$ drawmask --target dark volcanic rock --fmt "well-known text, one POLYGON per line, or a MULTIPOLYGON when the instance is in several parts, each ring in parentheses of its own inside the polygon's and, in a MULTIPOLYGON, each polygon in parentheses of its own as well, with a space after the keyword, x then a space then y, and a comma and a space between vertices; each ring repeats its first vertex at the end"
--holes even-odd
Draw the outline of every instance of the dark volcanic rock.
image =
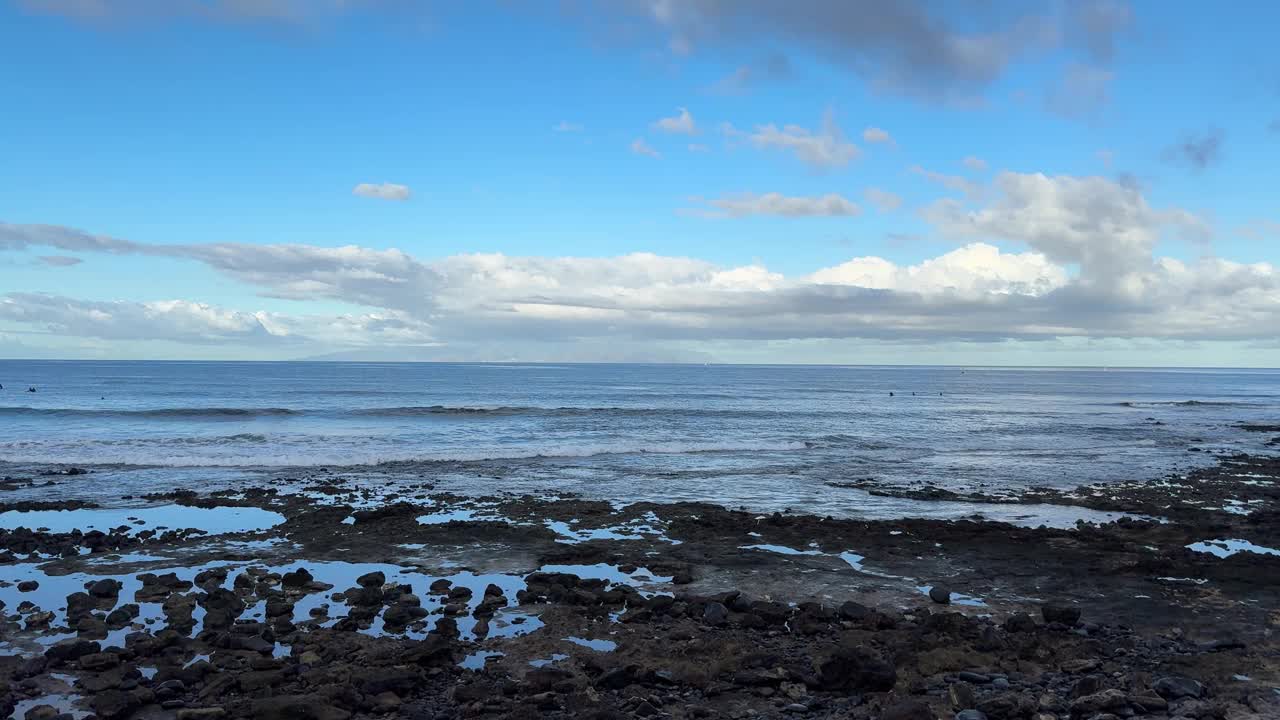
POLYGON ((281 578, 281 584, 287 588, 298 588, 306 586, 314 580, 312 574, 305 568, 299 568, 298 570, 284 573, 281 578))
POLYGON ((1114 689, 1108 689, 1091 695, 1087 695, 1076 699, 1070 705, 1070 710, 1073 716, 1081 716, 1088 717, 1097 713, 1106 712, 1113 712, 1128 708, 1128 699, 1124 692, 1114 689))
POLYGON ((112 579, 104 579, 91 583, 87 588, 90 595, 96 598, 112 598, 117 597, 123 585, 119 581, 112 579))
POLYGON ((380 571, 374 571, 360 576, 355 580, 360 587, 369 588, 382 588, 386 583, 386 578, 384 573, 380 571))
POLYGON ((1081 615, 1081 610, 1075 607, 1062 605, 1047 604, 1041 607, 1042 615, 1046 623, 1060 623, 1069 626, 1074 626, 1079 622, 1081 615))
POLYGON ((347 720, 352 714, 336 706, 328 699, 318 695, 286 695, 257 699, 252 702, 250 716, 256 720, 347 720))
POLYGON ((931 587, 928 594, 931 600, 936 603, 943 604, 950 604, 951 600, 952 592, 949 588, 943 585, 936 585, 931 587))
POLYGON ((728 620, 728 609, 722 604, 718 602, 708 602, 704 608, 702 618, 708 624, 714 626, 722 626, 726 624, 728 620))
POLYGON ((1037 627, 1035 620, 1025 613, 1015 613, 1006 619, 1003 627, 1007 632, 1018 633, 1034 632, 1037 627))
POLYGON ((849 647, 845 646, 836 650, 815 664, 818 679, 824 689, 833 690, 878 691, 886 691, 893 688, 897 681, 897 673, 894 667, 869 648, 863 646, 849 647))
POLYGON ((1015 692, 1005 692, 986 699, 978 704, 977 709, 993 720, 1012 720, 1030 715, 1040 706, 1033 696, 1015 692))
POLYGON ((50 646, 44 653, 44 657, 53 665, 78 659, 86 655, 100 652, 101 648, 99 642, 81 639, 66 639, 58 642, 50 646))
POLYGON ((937 720, 931 708, 925 703, 918 700, 901 700, 885 708, 880 715, 880 720, 937 720))
POLYGON ((1205 688, 1201 683, 1188 677, 1175 675, 1162 677, 1153 682, 1152 689, 1162 698, 1166 700, 1175 700, 1183 698, 1199 698, 1205 695, 1205 688))

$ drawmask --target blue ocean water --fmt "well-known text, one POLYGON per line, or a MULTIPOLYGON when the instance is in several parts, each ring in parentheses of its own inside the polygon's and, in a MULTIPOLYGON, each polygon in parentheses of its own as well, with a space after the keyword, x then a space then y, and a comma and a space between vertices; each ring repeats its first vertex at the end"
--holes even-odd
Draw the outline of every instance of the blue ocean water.
POLYGON ((39 472, 58 464, 96 470, 79 481, 89 495, 215 484, 324 467, 362 474, 373 483, 405 478, 438 480, 451 490, 570 491, 614 499, 696 499, 757 506, 800 506, 814 511, 842 501, 844 491, 829 484, 870 478, 887 483, 929 481, 955 488, 1071 487, 1086 482, 1149 479, 1206 460, 1187 447, 1258 450, 1269 436, 1239 430, 1240 422, 1275 422, 1280 415, 1280 371, 688 365, 586 365, 0 361, 0 476, 39 472))

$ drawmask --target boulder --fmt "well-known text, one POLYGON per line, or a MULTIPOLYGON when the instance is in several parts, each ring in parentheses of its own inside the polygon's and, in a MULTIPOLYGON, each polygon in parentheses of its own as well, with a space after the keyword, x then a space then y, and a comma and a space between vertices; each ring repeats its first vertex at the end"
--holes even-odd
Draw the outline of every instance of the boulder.
POLYGON ((1076 607, 1063 605, 1047 604, 1041 607, 1042 615, 1046 623, 1059 623, 1072 627, 1076 625, 1079 621, 1081 616, 1081 610, 1076 607))
POLYGON ((722 626, 726 624, 728 620, 728 609, 722 603, 716 602, 710 602, 705 605, 702 616, 703 620, 709 625, 716 626, 722 626))
POLYGON ((1128 708, 1128 699, 1124 692, 1114 689, 1107 689, 1091 695, 1087 695, 1076 699, 1070 704, 1070 711, 1073 716, 1080 716, 1089 717, 1101 712, 1112 712, 1128 708))
POLYGON ((356 581, 359 586, 367 588, 371 587, 382 588, 386 583, 386 578, 384 573, 380 571, 369 572, 358 577, 356 581))
POLYGON ((1152 688, 1160 697, 1166 700, 1175 700, 1185 698, 1202 698, 1205 694, 1205 688, 1200 682, 1188 677, 1176 675, 1160 677, 1152 683, 1152 688))
POLYGON ((872 650, 863 646, 845 646, 839 648, 816 663, 815 668, 820 685, 826 690, 885 691, 892 689, 897 681, 897 670, 872 650))

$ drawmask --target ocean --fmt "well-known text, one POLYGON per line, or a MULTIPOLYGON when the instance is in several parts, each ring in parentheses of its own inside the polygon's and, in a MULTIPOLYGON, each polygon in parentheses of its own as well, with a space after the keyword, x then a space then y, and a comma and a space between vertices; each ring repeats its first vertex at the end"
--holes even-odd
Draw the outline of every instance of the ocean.
POLYGON ((1269 436, 1241 431, 1241 422, 1275 422, 1280 413, 1280 371, 1203 369, 1082 369, 817 366, 66 361, 0 361, 0 476, 31 476, 71 465, 93 471, 44 492, 102 499, 185 488, 204 490, 323 471, 352 474, 375 486, 427 480, 452 493, 575 493, 622 502, 700 500, 764 510, 787 508, 840 516, 957 515, 973 510, 964 503, 925 503, 880 497, 839 485, 864 481, 894 486, 925 482, 956 490, 994 490, 1152 479, 1210 461, 1207 453, 1188 453, 1189 445, 1211 450, 1259 451, 1269 436))

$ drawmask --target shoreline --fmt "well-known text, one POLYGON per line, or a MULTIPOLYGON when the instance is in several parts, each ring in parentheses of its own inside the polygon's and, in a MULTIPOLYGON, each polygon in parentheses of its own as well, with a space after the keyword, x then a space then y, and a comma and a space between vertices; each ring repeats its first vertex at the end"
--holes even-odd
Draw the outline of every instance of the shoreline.
MULTIPOLYGON (((1238 455, 1215 457, 1213 465, 1161 480, 1022 494, 953 496, 930 488, 876 488, 919 500, 1062 505, 1156 517, 1063 529, 1025 527, 982 520, 860 520, 787 513, 759 514, 695 502, 617 504, 574 497, 463 496, 438 493, 430 479, 384 494, 340 473, 315 472, 271 485, 204 495, 183 490, 138 499, 151 504, 102 534, 0 530, 0 596, 7 600, 0 637, 8 647, 0 709, 32 710, 53 696, 55 708, 108 717, 260 718, 433 717, 757 717, 948 718, 972 709, 993 720, 1129 717, 1280 717, 1280 645, 1275 638, 1280 591, 1280 516, 1280 458, 1238 455), (19 574, 45 587, 18 593, 19 574)), ((99 510, 60 501, 0 505, 6 516, 37 510, 70 512, 91 520, 99 510)), ((8 480, 4 489, 26 489, 28 480, 8 480)))

